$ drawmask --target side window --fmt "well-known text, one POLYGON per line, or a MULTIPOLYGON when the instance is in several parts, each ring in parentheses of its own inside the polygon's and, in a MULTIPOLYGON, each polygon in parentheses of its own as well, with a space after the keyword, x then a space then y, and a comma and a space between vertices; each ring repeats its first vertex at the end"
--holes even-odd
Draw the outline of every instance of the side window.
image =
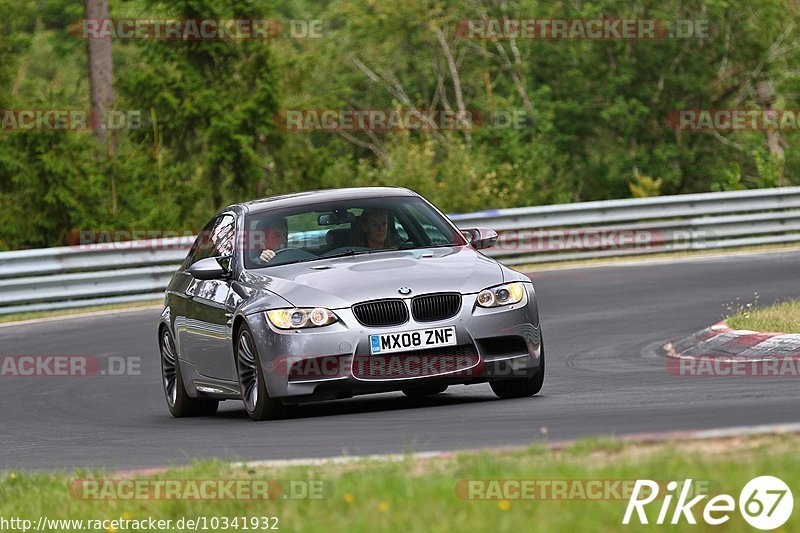
POLYGON ((233 255, 234 249, 235 225, 235 220, 233 216, 229 215, 223 215, 214 219, 204 227, 193 246, 190 255, 187 265, 191 265, 200 260, 210 257, 224 257, 233 255))
POLYGON ((228 257, 233 256, 234 252, 235 232, 235 218, 231 215, 223 215, 212 231, 211 238, 214 250, 213 257, 228 257))

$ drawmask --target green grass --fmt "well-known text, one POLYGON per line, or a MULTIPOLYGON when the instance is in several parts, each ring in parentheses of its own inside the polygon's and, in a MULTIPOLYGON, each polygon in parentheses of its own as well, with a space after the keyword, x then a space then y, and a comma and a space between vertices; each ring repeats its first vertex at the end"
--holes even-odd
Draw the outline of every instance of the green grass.
MULTIPOLYGON (((455 493, 458 480, 526 479, 539 480, 632 480, 645 478, 662 481, 692 479, 706 481, 709 495, 730 494, 736 499, 747 481, 760 475, 776 475, 796 490, 800 481, 800 455, 796 454, 800 437, 793 435, 655 444, 634 444, 591 439, 559 451, 539 446, 517 451, 487 451, 427 459, 408 458, 398 462, 360 462, 274 469, 234 467, 222 462, 204 462, 141 478, 176 479, 242 479, 323 480, 326 488, 325 498, 315 500, 217 501, 95 501, 72 498, 67 489, 70 479, 115 478, 113 473, 79 471, 73 474, 25 473, 0 473, 0 517, 22 517, 37 521, 40 516, 65 519, 141 519, 149 517, 177 520, 183 517, 278 516, 281 531, 471 531, 619 531, 627 500, 464 500, 455 493)), ((751 531, 737 510, 725 527, 725 531, 751 531)), ((796 510, 784 530, 800 529, 800 514, 796 510)), ((662 499, 647 507, 651 521, 655 521, 662 499)), ((714 529, 702 523, 702 509, 694 511, 700 525, 691 528, 702 531, 714 529)), ((664 526, 637 526, 632 531, 660 528, 664 526)))
POLYGON ((739 307, 726 321, 731 328, 767 332, 800 333, 800 300, 793 300, 766 307, 747 306, 739 307))
POLYGON ((4 315, 0 315, 0 323, 4 323, 53 317, 64 316, 89 313, 101 311, 109 311, 132 308, 146 307, 155 306, 163 303, 163 300, 154 300, 142 301, 114 304, 82 307, 78 308, 54 310, 48 310, 25 312, 16 313, 4 315))

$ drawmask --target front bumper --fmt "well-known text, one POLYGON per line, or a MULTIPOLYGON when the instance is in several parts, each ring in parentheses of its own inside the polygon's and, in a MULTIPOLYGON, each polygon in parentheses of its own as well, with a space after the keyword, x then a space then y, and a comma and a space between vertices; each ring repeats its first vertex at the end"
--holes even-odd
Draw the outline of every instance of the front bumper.
POLYGON ((420 323, 411 318, 401 326, 368 328, 358 322, 350 309, 335 309, 339 322, 322 328, 288 331, 278 330, 270 325, 263 312, 251 314, 247 318, 255 339, 266 378, 267 392, 272 398, 283 398, 286 403, 348 397, 361 394, 399 390, 423 383, 466 384, 531 376, 539 369, 541 357, 541 336, 537 306, 532 284, 526 283, 527 294, 521 303, 512 306, 488 309, 475 307, 475 294, 463 295, 461 309, 455 317, 441 321, 420 323), (412 351, 382 356, 388 360, 383 363, 370 356, 369 335, 432 328, 455 325, 457 348, 412 351))

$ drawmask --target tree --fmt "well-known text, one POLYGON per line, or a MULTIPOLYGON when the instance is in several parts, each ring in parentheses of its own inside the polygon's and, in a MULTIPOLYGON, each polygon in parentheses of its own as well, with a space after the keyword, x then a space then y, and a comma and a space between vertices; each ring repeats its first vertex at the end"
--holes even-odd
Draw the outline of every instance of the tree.
MULTIPOLYGON (((108 122, 108 115, 113 109, 115 98, 113 83, 112 39, 96 39, 88 38, 87 43, 88 67, 91 101, 92 125, 94 134, 100 146, 105 148, 109 162, 112 161, 117 148, 117 136, 115 132, 107 128, 108 122)), ((108 0, 85 0, 85 11, 87 20, 109 20, 108 0)), ((112 214, 117 214, 117 187, 112 165, 110 165, 111 182, 112 214)))
MULTIPOLYGON (((108 135, 106 114, 112 110, 115 100, 113 85, 112 39, 96 39, 88 38, 87 43, 88 67, 91 97, 91 103, 93 118, 93 131, 99 142, 105 144, 108 135)), ((109 20, 108 0, 85 0, 86 20, 109 20)))

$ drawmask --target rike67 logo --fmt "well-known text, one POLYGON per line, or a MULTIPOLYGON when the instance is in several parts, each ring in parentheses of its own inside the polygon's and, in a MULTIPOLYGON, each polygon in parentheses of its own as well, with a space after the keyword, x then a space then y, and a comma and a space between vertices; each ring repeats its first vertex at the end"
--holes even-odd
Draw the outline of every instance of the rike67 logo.
MULTIPOLYGON (((676 524, 683 522, 690 524, 697 524, 694 512, 701 513, 699 503, 709 496, 702 494, 689 499, 692 492, 692 479, 686 479, 681 486, 677 481, 670 481, 666 486, 667 492, 659 498, 659 482, 649 480, 637 480, 627 506, 622 523, 628 526, 635 515, 640 524, 648 524, 648 517, 644 508, 658 498, 662 501, 655 524, 676 524), (673 509, 672 504, 677 495, 677 500, 673 509)), ((738 509, 744 519, 750 526, 762 530, 773 530, 785 524, 792 514, 794 502, 791 490, 781 479, 771 476, 760 476, 749 481, 742 490, 738 499, 738 509)), ((729 520, 737 505, 734 497, 728 494, 719 494, 709 499, 702 508, 702 520, 709 525, 721 525, 729 520)))

